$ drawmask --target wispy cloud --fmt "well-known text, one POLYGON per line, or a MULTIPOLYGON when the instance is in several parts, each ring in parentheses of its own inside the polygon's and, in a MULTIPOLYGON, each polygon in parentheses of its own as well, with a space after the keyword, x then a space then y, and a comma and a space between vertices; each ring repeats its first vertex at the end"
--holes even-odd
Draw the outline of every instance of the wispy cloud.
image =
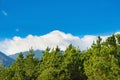
POLYGON ((5 10, 1 10, 1 11, 4 16, 8 16, 8 14, 5 10))
POLYGON ((18 27, 15 31, 18 32, 19 32, 19 31, 18 27))
MULTIPOLYGON (((28 35, 27 37, 23 38, 16 36, 12 38, 14 39, 7 39, 1 42, 0 43, 0 51, 1 51, 7 54, 8 55, 20 52, 28 51, 31 47, 35 50, 37 49, 41 50, 45 50, 47 46, 48 47, 53 48, 57 46, 57 45, 62 49, 60 50, 65 50, 68 45, 71 44, 72 44, 77 47, 79 46, 81 50, 84 50, 90 47, 93 41, 95 41, 97 38, 97 36, 91 35, 86 35, 82 37, 81 38, 77 36, 73 36, 72 34, 67 34, 63 32, 59 31, 54 31, 52 32, 51 32, 47 34, 42 36, 38 36, 28 35)), ((103 39, 104 40, 109 36, 101 36, 103 39)))

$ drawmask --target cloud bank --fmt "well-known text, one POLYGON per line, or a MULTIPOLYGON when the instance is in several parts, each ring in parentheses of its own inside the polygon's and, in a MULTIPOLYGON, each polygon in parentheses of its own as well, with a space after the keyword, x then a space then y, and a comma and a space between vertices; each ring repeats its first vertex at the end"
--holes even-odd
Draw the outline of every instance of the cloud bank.
MULTIPOLYGON (((8 55, 14 54, 20 52, 28 51, 31 47, 35 50, 39 49, 40 50, 45 50, 46 48, 47 47, 54 48, 58 45, 59 46, 61 50, 65 50, 66 48, 69 44, 73 44, 76 48, 77 47, 79 46, 81 50, 84 50, 90 47, 93 41, 95 41, 97 38, 97 36, 90 35, 86 35, 81 38, 77 36, 73 36, 72 34, 67 34, 63 32, 56 30, 54 31, 53 31, 47 34, 42 36, 38 36, 28 35, 27 37, 23 38, 16 36, 12 38, 14 39, 7 39, 3 41, 0 42, 0 51, 1 51, 7 54, 8 55)), ((105 40, 107 37, 108 36, 103 36, 101 37, 105 40)))

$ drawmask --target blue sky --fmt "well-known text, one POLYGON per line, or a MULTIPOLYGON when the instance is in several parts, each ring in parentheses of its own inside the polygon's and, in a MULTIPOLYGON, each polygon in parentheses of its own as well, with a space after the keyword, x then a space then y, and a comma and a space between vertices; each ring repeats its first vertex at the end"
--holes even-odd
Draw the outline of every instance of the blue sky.
POLYGON ((41 35, 45 34, 54 30, 58 30, 62 31, 66 33, 71 33, 71 34, 79 36, 89 34, 91 35, 112 33, 118 31, 120 31, 120 0, 0 0, 0 38, 11 38, 14 36, 19 36, 24 37, 28 35, 28 34, 37 35, 41 35))

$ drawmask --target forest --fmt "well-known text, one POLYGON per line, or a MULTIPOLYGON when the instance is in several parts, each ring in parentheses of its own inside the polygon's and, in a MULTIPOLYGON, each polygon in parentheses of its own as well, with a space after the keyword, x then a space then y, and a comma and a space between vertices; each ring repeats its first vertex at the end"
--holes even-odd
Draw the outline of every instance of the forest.
POLYGON ((0 66, 0 80, 120 80, 120 34, 114 34, 110 36, 104 41, 102 39, 99 35, 98 38, 98 39, 92 43, 91 47, 86 50, 82 51, 78 48, 80 47, 75 47, 71 44, 67 47, 65 51, 60 50, 59 46, 55 47, 57 48, 49 49, 51 48, 47 47, 46 50, 42 51, 42 55, 41 59, 39 59, 36 57, 34 57, 34 50, 32 49, 31 48, 25 58, 21 52, 18 57, 14 63, 8 67, 6 67, 3 65, 0 66))

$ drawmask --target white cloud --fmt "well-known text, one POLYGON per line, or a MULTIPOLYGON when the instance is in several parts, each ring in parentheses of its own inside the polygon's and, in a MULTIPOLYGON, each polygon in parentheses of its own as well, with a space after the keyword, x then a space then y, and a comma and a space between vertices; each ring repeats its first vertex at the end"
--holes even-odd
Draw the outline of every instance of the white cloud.
MULTIPOLYGON (((14 39, 7 39, 3 41, 0 42, 0 51, 1 51, 7 54, 8 55, 9 55, 23 51, 28 51, 31 47, 36 50, 36 49, 45 50, 47 46, 51 48, 56 47, 57 45, 62 49, 60 50, 65 50, 68 45, 71 44, 72 44, 77 47, 79 46, 81 50, 84 50, 90 47, 93 41, 97 39, 97 36, 90 35, 86 35, 81 38, 77 36, 73 36, 72 34, 66 34, 63 32, 61 32, 57 30, 54 31, 42 36, 38 36, 28 35, 27 37, 23 38, 16 36, 12 38, 14 39)), ((107 36, 103 36, 101 37, 105 40, 107 36)))
POLYGON ((3 10, 1 11, 5 17, 6 16, 9 14, 5 11, 3 10))
POLYGON ((19 32, 19 29, 17 27, 16 32, 19 32))

